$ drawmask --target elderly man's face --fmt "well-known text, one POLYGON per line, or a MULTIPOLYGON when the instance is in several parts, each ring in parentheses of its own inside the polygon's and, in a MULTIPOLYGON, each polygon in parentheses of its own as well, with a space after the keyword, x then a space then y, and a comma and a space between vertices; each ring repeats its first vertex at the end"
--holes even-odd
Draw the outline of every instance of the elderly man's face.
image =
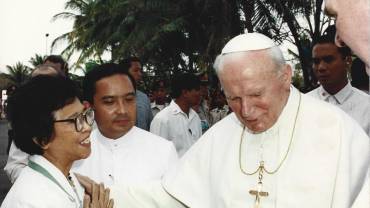
MULTIPOLYGON (((370 0, 325 0, 325 8, 329 15, 336 17, 336 22, 337 34, 341 40, 347 44, 354 52, 357 55, 366 63, 368 70, 370 65, 370 0)), ((367 72, 370 74, 370 71, 367 72)))
POLYGON ((235 54, 225 56, 220 66, 222 70, 219 73, 220 81, 225 93, 229 105, 235 113, 239 120, 251 131, 257 133, 265 131, 271 127, 276 122, 286 103, 289 95, 291 75, 291 71, 289 66, 284 67, 281 72, 276 72, 276 65, 266 53, 265 50, 261 51, 235 54))

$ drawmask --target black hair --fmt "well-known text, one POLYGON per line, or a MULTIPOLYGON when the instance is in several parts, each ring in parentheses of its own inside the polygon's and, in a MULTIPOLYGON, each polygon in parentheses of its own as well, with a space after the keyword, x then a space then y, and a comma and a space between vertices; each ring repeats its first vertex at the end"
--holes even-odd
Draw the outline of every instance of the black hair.
POLYGON ((366 87, 369 86, 369 78, 366 72, 366 68, 364 62, 362 61, 358 58, 354 59, 356 60, 353 60, 351 68, 351 75, 352 79, 351 83, 353 87, 360 88, 364 86, 366 87))
POLYGON ((183 90, 190 90, 195 89, 199 90, 200 88, 200 82, 199 78, 195 75, 190 73, 186 73, 184 74, 176 75, 172 80, 171 86, 172 84, 172 90, 171 95, 173 98, 177 98, 181 95, 183 90))
POLYGON ((58 63, 60 64, 62 69, 66 76, 68 72, 68 63, 59 55, 50 55, 45 58, 44 63, 46 63, 48 61, 54 63, 58 63))
MULTIPOLYGON (((330 25, 325 31, 322 36, 321 35, 313 46, 312 49, 315 45, 320 44, 330 43, 335 45, 335 39, 336 29, 334 25, 330 25)), ((344 46, 342 47, 337 47, 339 52, 342 56, 343 58, 347 57, 351 55, 351 50, 348 46, 344 46)))
POLYGON ((78 89, 74 82, 68 79, 61 77, 56 77, 44 75, 40 75, 35 77, 17 89, 11 97, 9 97, 7 109, 7 117, 10 122, 14 134, 13 138, 16 146, 23 151, 29 154, 36 154, 43 155, 43 150, 39 144, 44 145, 50 143, 54 128, 54 112, 71 103, 77 99, 79 95, 78 89), (33 139, 37 140, 38 144, 34 143, 33 139))
POLYGON ((123 67, 124 70, 128 72, 129 68, 130 69, 132 62, 139 62, 142 66, 142 64, 139 58, 134 56, 128 58, 126 58, 120 61, 119 60, 119 65, 123 67))
POLYGON ((161 88, 165 88, 167 87, 165 81, 163 80, 158 80, 154 82, 151 89, 153 90, 151 91, 156 91, 160 89, 161 88))
POLYGON ((126 71, 128 70, 121 65, 120 65, 113 63, 105 63, 100 65, 96 65, 93 69, 86 74, 83 81, 83 99, 91 103, 93 103, 93 98, 96 92, 96 82, 104 78, 118 74, 124 75, 128 76, 128 77, 132 84, 135 91, 136 91, 136 85, 135 81, 131 75, 126 71))

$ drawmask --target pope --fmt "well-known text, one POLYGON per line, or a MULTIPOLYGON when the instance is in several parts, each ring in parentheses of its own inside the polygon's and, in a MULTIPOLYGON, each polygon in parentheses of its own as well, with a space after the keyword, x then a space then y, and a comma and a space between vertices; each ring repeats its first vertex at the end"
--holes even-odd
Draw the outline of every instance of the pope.
POLYGON ((196 208, 237 208, 254 207, 273 208, 277 207, 292 208, 344 208, 351 207, 356 200, 368 200, 369 194, 358 195, 364 186, 370 158, 369 138, 359 125, 340 109, 301 93, 291 85, 292 70, 285 62, 281 51, 270 38, 258 33, 248 33, 236 36, 225 45, 214 64, 215 69, 229 104, 233 112, 209 129, 183 157, 178 165, 166 173, 162 181, 124 188, 120 186, 111 187, 111 194, 117 207, 134 208, 152 208, 156 207, 167 208, 187 207, 196 208))

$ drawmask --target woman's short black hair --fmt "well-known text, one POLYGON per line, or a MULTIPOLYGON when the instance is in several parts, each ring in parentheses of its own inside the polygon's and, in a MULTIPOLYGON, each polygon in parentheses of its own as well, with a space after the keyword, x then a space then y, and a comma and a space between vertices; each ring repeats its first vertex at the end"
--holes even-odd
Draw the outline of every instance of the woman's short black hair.
POLYGON ((199 90, 201 84, 199 79, 196 75, 189 73, 183 73, 185 74, 180 74, 175 76, 172 80, 171 84, 172 92, 171 90, 171 95, 173 98, 177 98, 181 96, 182 90, 190 90, 194 89, 199 90))
POLYGON ((44 145, 50 143, 54 128, 54 112, 71 103, 78 98, 78 89, 74 82, 68 79, 61 77, 55 77, 43 75, 40 75, 35 77, 17 89, 8 101, 8 119, 14 132, 14 141, 16 146, 23 151, 29 154, 43 154, 43 150, 38 144, 44 145), (37 139, 38 145, 32 140, 37 139))
POLYGON ((93 98, 95 94, 96 90, 95 85, 98 81, 104 78, 118 74, 120 74, 128 76, 132 84, 135 91, 136 91, 136 85, 135 81, 131 75, 126 71, 128 71, 124 66, 113 63, 104 63, 106 64, 97 65, 90 71, 85 75, 83 82, 83 100, 85 100, 91 103, 93 103, 93 98))

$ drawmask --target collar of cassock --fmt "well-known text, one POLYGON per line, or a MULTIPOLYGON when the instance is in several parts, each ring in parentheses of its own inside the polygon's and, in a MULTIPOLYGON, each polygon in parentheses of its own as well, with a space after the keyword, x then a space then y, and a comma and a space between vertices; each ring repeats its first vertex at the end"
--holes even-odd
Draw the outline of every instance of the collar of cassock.
POLYGON ((107 148, 111 150, 119 148, 125 146, 127 146, 133 143, 135 138, 134 139, 135 132, 137 127, 133 126, 126 134, 116 139, 114 139, 108 138, 101 134, 101 133, 98 129, 94 130, 96 131, 95 134, 98 142, 100 143, 107 148))

